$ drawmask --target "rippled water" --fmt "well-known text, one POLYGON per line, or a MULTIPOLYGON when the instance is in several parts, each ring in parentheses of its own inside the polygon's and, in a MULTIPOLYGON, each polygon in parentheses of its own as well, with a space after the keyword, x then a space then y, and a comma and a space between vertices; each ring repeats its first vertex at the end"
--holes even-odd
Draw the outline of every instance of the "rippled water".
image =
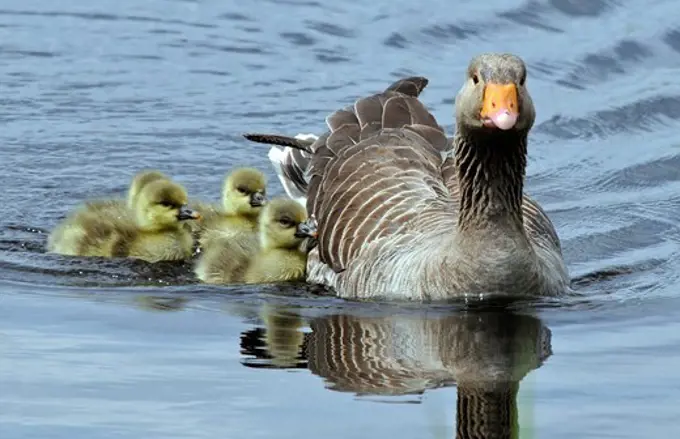
POLYGON ((509 437, 518 421, 522 438, 674 437, 680 430, 676 419, 680 400, 680 267, 678 256, 680 205, 680 81, 680 33, 675 2, 631 0, 469 1, 450 2, 262 0, 242 3, 180 0, 58 2, 6 0, 0 4, 0 180, 4 213, 0 218, 0 435, 3 439, 144 437, 149 438, 352 437, 509 437), (186 265, 70 259, 44 253, 45 235, 67 211, 86 198, 122 194, 132 174, 142 167, 158 167, 185 184, 191 195, 217 200, 223 175, 233 166, 253 165, 269 172, 272 193, 283 193, 266 159, 267 146, 244 142, 243 131, 294 133, 322 131, 324 116, 363 94, 377 92, 398 77, 417 74, 431 79, 421 98, 450 132, 453 100, 471 56, 486 50, 516 52, 530 64, 529 86, 539 115, 531 137, 527 190, 545 206, 558 230, 580 297, 547 303, 517 305, 511 310, 356 304, 314 296, 302 287, 207 288, 196 284, 186 265))

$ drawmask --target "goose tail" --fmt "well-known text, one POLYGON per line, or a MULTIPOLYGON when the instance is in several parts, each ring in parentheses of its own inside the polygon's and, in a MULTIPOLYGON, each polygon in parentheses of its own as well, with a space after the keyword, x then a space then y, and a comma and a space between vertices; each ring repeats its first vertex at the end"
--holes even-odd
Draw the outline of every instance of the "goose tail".
MULTIPOLYGON (((324 145, 331 133, 327 132, 321 136, 301 133, 294 136, 289 136, 277 134, 259 133, 249 133, 242 135, 247 139, 253 142, 272 145, 268 153, 268 157, 287 195, 307 207, 307 197, 311 176, 309 175, 310 163, 318 148, 324 145)), ((410 96, 417 97, 429 83, 425 77, 415 76, 398 80, 390 85, 386 90, 404 94, 410 96)))
POLYGON ((262 143, 268 143, 273 145, 268 152, 268 157, 287 195, 306 207, 307 194, 309 179, 306 174, 311 156, 311 144, 319 138, 312 134, 299 134, 293 137, 274 135, 249 134, 244 136, 250 140, 262 143))

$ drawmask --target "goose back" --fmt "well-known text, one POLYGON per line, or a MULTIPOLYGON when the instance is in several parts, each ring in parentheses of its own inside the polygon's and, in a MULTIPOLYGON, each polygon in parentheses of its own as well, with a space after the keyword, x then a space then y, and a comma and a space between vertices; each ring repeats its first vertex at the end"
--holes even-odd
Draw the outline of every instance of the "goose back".
POLYGON ((417 98, 396 91, 389 90, 358 100, 353 107, 337 111, 326 119, 330 132, 323 144, 317 145, 309 165, 309 181, 307 209, 318 221, 318 260, 335 274, 321 268, 308 267, 312 280, 330 283, 346 297, 412 294, 423 300, 427 294, 418 284, 422 285, 422 275, 427 271, 425 251, 430 251, 442 235, 451 235, 455 226, 454 203, 442 178, 441 168, 449 143, 441 127, 417 98))
MULTIPOLYGON (((285 149, 272 148, 269 153, 270 159, 274 164, 283 185, 288 195, 294 199, 305 196, 308 191, 309 177, 307 173, 312 156, 317 149, 325 143, 331 133, 326 131, 314 141, 304 140, 294 137, 275 134, 268 134, 252 133, 243 135, 247 139, 254 142, 281 146, 285 149)), ((428 78, 415 76, 400 79, 388 86, 385 91, 400 93, 407 96, 418 97, 428 84, 428 78)))
POLYGON ((340 110, 329 116, 327 122, 331 132, 326 142, 317 149, 310 163, 309 173, 311 177, 307 203, 308 211, 318 220, 320 259, 337 272, 342 272, 364 246, 386 236, 412 232, 421 229, 420 224, 429 217, 429 213, 446 211, 449 204, 447 189, 441 180, 441 148, 447 143, 444 133, 433 118, 415 98, 395 93, 387 92, 359 100, 352 109, 340 110), (407 129, 401 129, 407 123, 407 129))

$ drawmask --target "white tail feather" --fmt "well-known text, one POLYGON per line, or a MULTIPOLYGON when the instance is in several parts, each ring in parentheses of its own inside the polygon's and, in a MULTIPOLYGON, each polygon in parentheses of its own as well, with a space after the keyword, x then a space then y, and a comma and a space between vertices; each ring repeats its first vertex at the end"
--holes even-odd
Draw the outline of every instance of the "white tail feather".
POLYGON ((309 140, 314 141, 318 140, 318 136, 314 134, 312 134, 298 133, 298 134, 294 136, 294 138, 305 141, 309 140))
POLYGON ((289 147, 280 148, 279 146, 272 146, 268 153, 268 157, 288 197, 298 202, 306 208, 306 195, 298 190, 284 175, 282 168, 282 164, 286 155, 290 154, 291 148, 289 147))

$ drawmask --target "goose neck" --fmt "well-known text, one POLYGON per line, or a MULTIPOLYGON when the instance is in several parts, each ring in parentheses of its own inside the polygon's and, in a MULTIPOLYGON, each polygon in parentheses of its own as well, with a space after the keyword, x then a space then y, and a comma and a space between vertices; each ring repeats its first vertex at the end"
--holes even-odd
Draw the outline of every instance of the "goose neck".
POLYGON ((516 131, 485 133, 468 133, 459 129, 455 142, 455 160, 460 192, 459 211, 459 228, 463 230, 470 228, 485 228, 497 226, 512 226, 522 228, 522 211, 523 187, 526 167, 527 135, 516 131))

